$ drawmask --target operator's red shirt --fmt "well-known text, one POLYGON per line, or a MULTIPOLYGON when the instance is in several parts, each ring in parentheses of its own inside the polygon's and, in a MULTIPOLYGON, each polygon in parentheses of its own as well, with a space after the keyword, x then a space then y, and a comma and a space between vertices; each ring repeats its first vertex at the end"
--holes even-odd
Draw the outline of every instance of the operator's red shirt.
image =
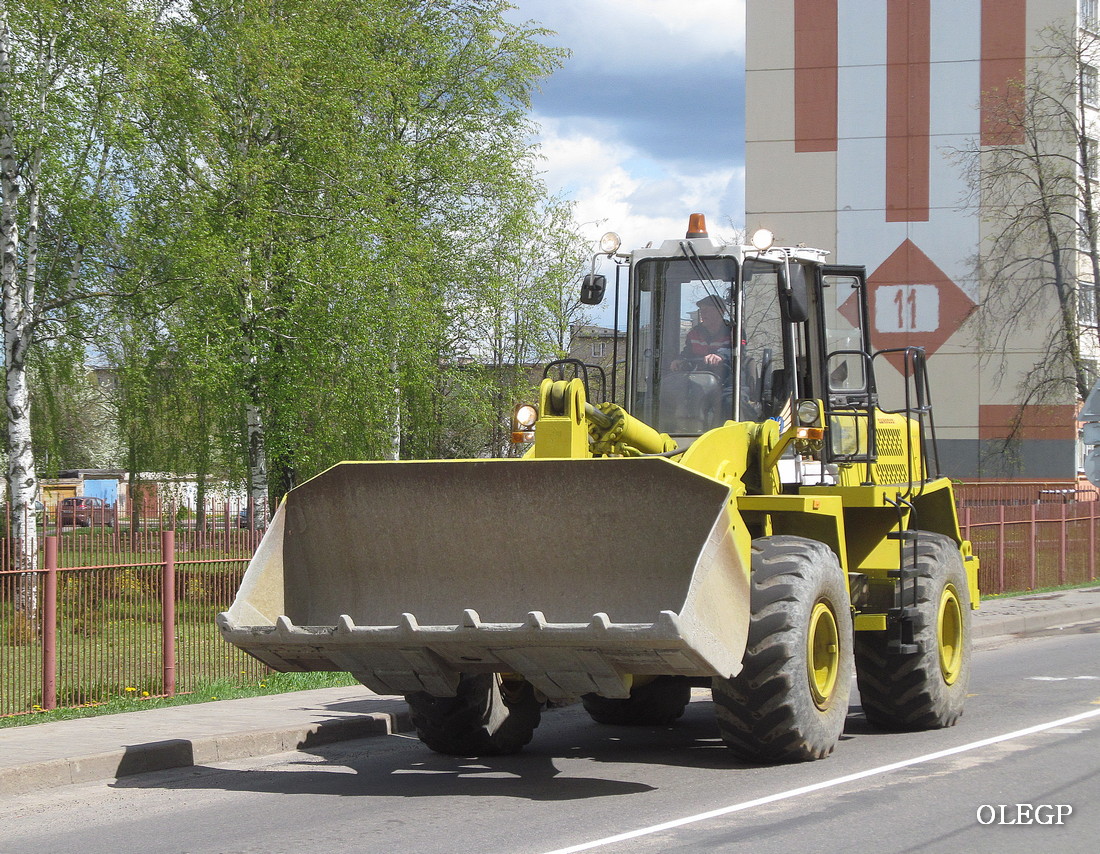
POLYGON ((687 334, 681 357, 691 359, 700 359, 709 354, 718 354, 719 350, 731 351, 730 328, 724 325, 721 329, 713 333, 701 324, 693 327, 687 334))

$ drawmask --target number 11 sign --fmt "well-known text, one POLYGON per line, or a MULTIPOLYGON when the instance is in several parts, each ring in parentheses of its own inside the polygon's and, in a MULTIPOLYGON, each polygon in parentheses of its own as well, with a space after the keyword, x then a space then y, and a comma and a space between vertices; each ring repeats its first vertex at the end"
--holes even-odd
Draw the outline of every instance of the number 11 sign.
MULTIPOLYGON (((918 247, 907 238, 868 278, 873 346, 877 349, 890 349, 911 346, 923 347, 930 357, 952 337, 975 308, 975 303, 918 247)), ((899 369, 902 359, 888 357, 899 369)))

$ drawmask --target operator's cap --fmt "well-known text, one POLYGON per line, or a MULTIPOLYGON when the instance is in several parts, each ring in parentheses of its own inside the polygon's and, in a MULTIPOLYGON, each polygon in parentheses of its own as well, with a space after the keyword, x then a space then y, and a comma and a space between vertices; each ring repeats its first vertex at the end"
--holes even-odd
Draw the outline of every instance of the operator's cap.
POLYGON ((725 305, 717 295, 707 295, 696 303, 697 307, 701 309, 706 306, 709 305, 720 311, 724 311, 725 305))

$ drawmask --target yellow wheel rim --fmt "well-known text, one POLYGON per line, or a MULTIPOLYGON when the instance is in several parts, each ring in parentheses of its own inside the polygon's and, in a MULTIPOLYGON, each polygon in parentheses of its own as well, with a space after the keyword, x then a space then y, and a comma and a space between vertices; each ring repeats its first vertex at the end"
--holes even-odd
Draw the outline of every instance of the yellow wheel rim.
POLYGON ((818 602, 811 613, 807 643, 807 659, 810 690, 816 705, 822 709, 826 708, 831 700, 837 680, 840 666, 839 635, 836 618, 831 608, 824 602, 818 602))
POLYGON ((961 673, 963 656, 963 629, 962 608, 954 585, 949 584, 944 587, 938 610, 937 632, 941 673, 946 684, 953 684, 961 673))

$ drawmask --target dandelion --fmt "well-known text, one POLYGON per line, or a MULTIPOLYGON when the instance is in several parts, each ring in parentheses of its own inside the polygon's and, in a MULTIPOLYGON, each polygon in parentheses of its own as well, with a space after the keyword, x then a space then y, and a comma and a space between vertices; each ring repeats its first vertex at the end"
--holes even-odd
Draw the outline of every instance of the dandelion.
POLYGON ((212 695, 211 700, 218 700, 218 698, 217 696, 213 696, 212 695))
POLYGON ((147 691, 142 691, 141 694, 142 697, 146 698, 150 696, 150 693, 147 691))
POLYGON ((137 689, 133 687, 127 686, 124 690, 129 693, 132 693, 137 691, 137 689))

